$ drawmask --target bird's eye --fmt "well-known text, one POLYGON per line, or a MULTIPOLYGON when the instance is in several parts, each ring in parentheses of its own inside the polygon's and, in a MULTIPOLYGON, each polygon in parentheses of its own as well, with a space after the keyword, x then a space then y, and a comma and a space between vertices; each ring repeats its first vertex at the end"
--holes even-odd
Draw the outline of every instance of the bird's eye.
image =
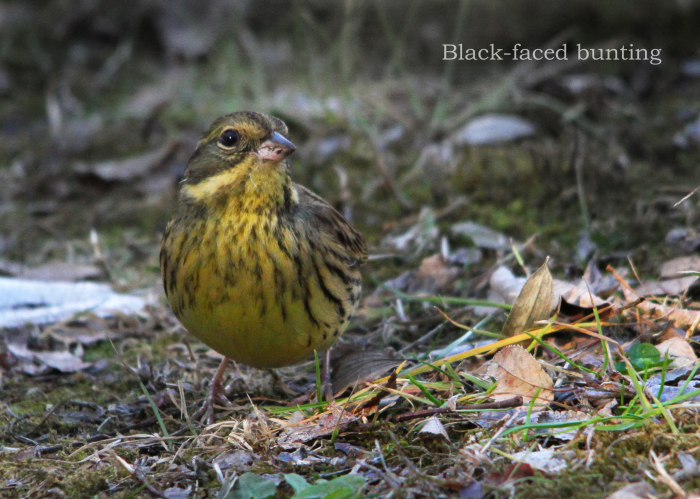
POLYGON ((235 146, 239 141, 239 134, 236 130, 230 129, 226 129, 221 135, 219 139, 219 144, 226 148, 231 148, 235 146))

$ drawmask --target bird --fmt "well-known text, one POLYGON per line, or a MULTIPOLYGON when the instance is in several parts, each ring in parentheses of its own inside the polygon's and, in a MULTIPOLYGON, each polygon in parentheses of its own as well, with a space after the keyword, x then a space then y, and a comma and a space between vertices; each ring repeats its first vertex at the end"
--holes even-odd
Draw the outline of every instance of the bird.
POLYGON ((173 313, 188 332, 224 357, 210 385, 203 407, 205 421, 212 424, 214 401, 224 400, 222 382, 228 359, 256 368, 270 369, 299 363, 315 351, 326 352, 347 327, 360 299, 362 283, 360 268, 368 259, 364 236, 345 218, 320 196, 291 180, 288 156, 297 149, 289 139, 288 127, 281 119, 252 111, 239 111, 217 118, 201 137, 184 171, 173 215, 164 232, 160 255, 160 265, 165 293, 173 313))

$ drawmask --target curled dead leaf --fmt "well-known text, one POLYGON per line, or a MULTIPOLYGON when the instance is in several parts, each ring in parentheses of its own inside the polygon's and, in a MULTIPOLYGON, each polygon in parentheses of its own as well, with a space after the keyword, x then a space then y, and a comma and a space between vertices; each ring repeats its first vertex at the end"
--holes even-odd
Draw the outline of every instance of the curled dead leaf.
POLYGON ((537 271, 528 278, 513 306, 507 320, 502 329, 501 334, 508 337, 513 336, 522 332, 527 329, 536 321, 548 318, 552 309, 553 297, 553 282, 547 266, 548 259, 537 271))
POLYGON ((423 426, 419 432, 420 436, 430 436, 434 437, 443 438, 449 442, 450 440, 448 435, 442 423, 436 416, 432 416, 426 420, 423 426))

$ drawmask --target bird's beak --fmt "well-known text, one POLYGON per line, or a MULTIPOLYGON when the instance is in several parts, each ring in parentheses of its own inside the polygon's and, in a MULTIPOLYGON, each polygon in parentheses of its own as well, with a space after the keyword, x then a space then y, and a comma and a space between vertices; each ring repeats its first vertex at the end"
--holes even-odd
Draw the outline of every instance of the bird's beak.
POLYGON ((261 160, 278 162, 284 159, 294 152, 296 148, 292 143, 277 132, 273 132, 270 138, 261 144, 259 148, 254 152, 261 160))

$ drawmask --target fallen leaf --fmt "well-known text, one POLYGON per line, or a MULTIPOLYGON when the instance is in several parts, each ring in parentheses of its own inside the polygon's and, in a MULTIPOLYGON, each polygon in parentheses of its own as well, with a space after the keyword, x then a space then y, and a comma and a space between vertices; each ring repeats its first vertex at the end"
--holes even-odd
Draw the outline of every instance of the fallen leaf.
POLYGON ((444 438, 448 443, 450 441, 449 437, 442 423, 436 416, 432 416, 425 421, 422 427, 419 432, 419 435, 425 436, 427 435, 435 437, 440 437, 444 438))
POLYGON ((146 306, 147 302, 143 297, 116 293, 106 284, 87 282, 48 282, 32 280, 0 277, 0 327, 17 327, 27 324, 47 324, 71 318, 77 313, 90 312, 101 317, 113 316, 117 313, 129 314, 139 312, 146 306))
POLYGON ((192 492, 190 487, 184 489, 177 487, 171 487, 163 490, 163 495, 165 499, 188 499, 192 492))
MULTIPOLYGON (((531 419, 531 422, 540 424, 551 423, 570 423, 573 425, 577 423, 589 421, 593 416, 583 412, 570 410, 566 411, 550 411, 546 410, 534 415, 531 419)), ((553 428, 538 428, 531 430, 532 435, 544 436, 547 435, 562 441, 569 441, 576 437, 579 431, 578 429, 569 430, 561 427, 555 427, 553 428)))
MULTIPOLYGON (((32 362, 36 360, 48 367, 64 373, 73 373, 92 366, 92 363, 83 362, 81 358, 67 351, 55 352, 34 351, 22 346, 14 344, 7 344, 8 351, 18 358, 27 361, 32 362)), ((35 370, 25 371, 29 374, 35 374, 35 370)))
POLYGON ((663 263, 660 268, 660 279, 677 278, 680 272, 691 271, 700 271, 700 256, 696 255, 692 255, 690 256, 685 256, 672 259, 663 263))
POLYGON ((104 161, 92 164, 80 163, 74 166, 75 172, 83 174, 92 174, 105 181, 112 182, 126 182, 135 180, 144 177, 153 169, 165 163, 176 153, 180 146, 178 142, 171 141, 155 151, 150 151, 139 155, 117 160, 112 160, 104 161))
POLYGON ((219 455, 213 461, 218 465, 220 469, 224 471, 230 468, 238 472, 242 468, 249 468, 253 461, 253 457, 250 452, 238 449, 239 450, 232 450, 219 455))
MULTIPOLYGON (((517 277, 508 267, 502 266, 495 269, 490 278, 489 283, 489 301, 509 304, 513 304, 522 290, 527 278, 523 277, 517 277)), ((489 310, 497 310, 494 308, 489 306, 489 310)))
POLYGON ((498 250, 509 247, 508 239, 505 235, 490 228, 474 222, 469 221, 455 224, 450 229, 453 234, 468 237, 474 244, 478 248, 498 250))
POLYGON ((683 293, 698 280, 697 276, 690 275, 688 276, 680 277, 659 281, 646 281, 635 289, 636 294, 640 296, 654 296, 679 295, 683 293))
POLYGON ((473 119, 455 133, 452 138, 453 142, 458 145, 491 145, 499 143, 506 142, 535 135, 536 131, 536 127, 530 122, 518 116, 498 114, 486 114, 473 119))
MULTIPOLYGON (((684 328, 697 325, 700 320, 700 311, 692 310, 685 310, 657 304, 647 301, 640 301, 635 308, 653 317, 663 317, 667 320, 674 321, 677 327, 684 328)), ((608 270, 613 271, 620 282, 624 297, 629 302, 634 302, 639 301, 641 297, 620 277, 613 268, 609 266, 608 270)))
POLYGON ((615 291, 619 290, 619 284, 615 278, 615 276, 609 273, 604 274, 599 270, 597 261, 594 257, 588 263, 580 282, 576 286, 585 289, 594 295, 606 297, 615 291))
POLYGON ((282 448, 287 450, 296 449, 303 445, 304 443, 322 436, 330 435, 337 428, 341 429, 348 423, 358 418, 348 411, 344 410, 341 406, 333 403, 328 406, 328 412, 323 414, 315 420, 307 421, 298 421, 299 413, 295 413, 286 426, 277 440, 278 445, 282 448))
MULTIPOLYGON (((523 277, 517 277, 506 267, 501 266, 492 273, 489 284, 489 300, 502 303, 513 304, 523 289, 527 279, 523 277)), ((585 285, 577 285, 557 279, 553 279, 552 309, 556 308, 561 298, 574 305, 588 308, 595 306, 602 308, 610 304, 606 301, 592 293, 585 285)), ((490 312, 496 309, 492 307, 479 307, 490 312)), ((605 285, 606 289, 611 285, 605 285)))
POLYGON ((552 278, 547 267, 547 260, 537 271, 528 278, 513 306, 503 327, 501 334, 507 337, 514 336, 522 332, 527 329, 536 321, 548 318, 552 310, 553 294, 553 287, 552 278))
POLYGON ((103 277, 103 273, 101 269, 95 265, 64 262, 51 262, 51 263, 28 269, 21 273, 19 277, 26 279, 45 281, 70 281, 93 280, 99 279, 103 277))
POLYGON ((656 346, 661 355, 662 360, 668 353, 668 357, 673 359, 673 362, 676 367, 687 367, 692 366, 696 363, 698 359, 691 345, 684 338, 674 337, 664 341, 656 346))
POLYGON ((652 499, 655 495, 655 491, 653 487, 646 482, 642 481, 641 482, 633 483, 626 486, 606 498, 608 499, 652 499))
POLYGON ((551 389, 553 385, 552 379, 542 368, 532 355, 523 348, 517 345, 513 345, 502 349, 494 355, 487 368, 488 375, 496 379, 498 385, 490 395, 495 401, 506 400, 518 395, 522 396, 524 405, 529 404, 536 392, 540 390, 536 403, 532 410, 543 410, 553 399, 553 393, 551 389))
MULTIPOLYGON (((463 273, 463 266, 450 264, 439 253, 423 259, 420 266, 417 270, 404 272, 394 279, 385 282, 385 286, 403 292, 415 295, 432 295, 449 293, 453 284, 463 273)), ((393 293, 382 287, 378 287, 373 294, 367 297, 363 303, 363 307, 382 307, 386 298, 393 298, 393 293)))
POLYGON ((121 331, 110 329, 107 320, 101 318, 89 312, 88 312, 77 318, 56 323, 49 326, 45 329, 43 335, 51 339, 54 350, 58 349, 55 345, 62 346, 66 350, 76 343, 85 346, 93 345, 101 341, 110 339, 114 340, 120 338, 128 329, 121 331))
MULTIPOLYGON (((700 321, 700 311, 694 310, 686 310, 673 307, 656 304, 649 301, 642 301, 635 306, 635 308, 653 317, 662 317, 667 320, 674 321, 677 326, 683 328, 690 327, 696 324, 700 321)), ((625 284, 622 288, 625 299, 630 302, 637 301, 640 297, 635 291, 625 284)))
POLYGON ((565 457, 571 458, 575 457, 574 451, 558 451, 552 448, 542 450, 530 452, 529 450, 514 453, 513 456, 516 460, 530 465, 531 467, 550 474, 557 474, 568 467, 565 457))
POLYGON ((517 480, 521 480, 525 478, 534 477, 535 473, 531 466, 525 463, 512 463, 505 466, 503 472, 495 472, 489 473, 486 477, 485 482, 491 485, 498 486, 502 486, 507 483, 517 480))
POLYGON ((462 269, 452 266, 447 266, 441 254, 435 254, 423 260, 412 282, 410 282, 407 288, 407 292, 412 293, 420 293, 433 294, 445 292, 450 285, 462 274, 462 269))
POLYGON ((555 297, 560 297, 570 303, 581 307, 590 308, 595 307, 602 308, 609 305, 609 303, 591 292, 585 285, 581 286, 577 286, 560 280, 554 280, 553 284, 554 290, 553 292, 555 297))

